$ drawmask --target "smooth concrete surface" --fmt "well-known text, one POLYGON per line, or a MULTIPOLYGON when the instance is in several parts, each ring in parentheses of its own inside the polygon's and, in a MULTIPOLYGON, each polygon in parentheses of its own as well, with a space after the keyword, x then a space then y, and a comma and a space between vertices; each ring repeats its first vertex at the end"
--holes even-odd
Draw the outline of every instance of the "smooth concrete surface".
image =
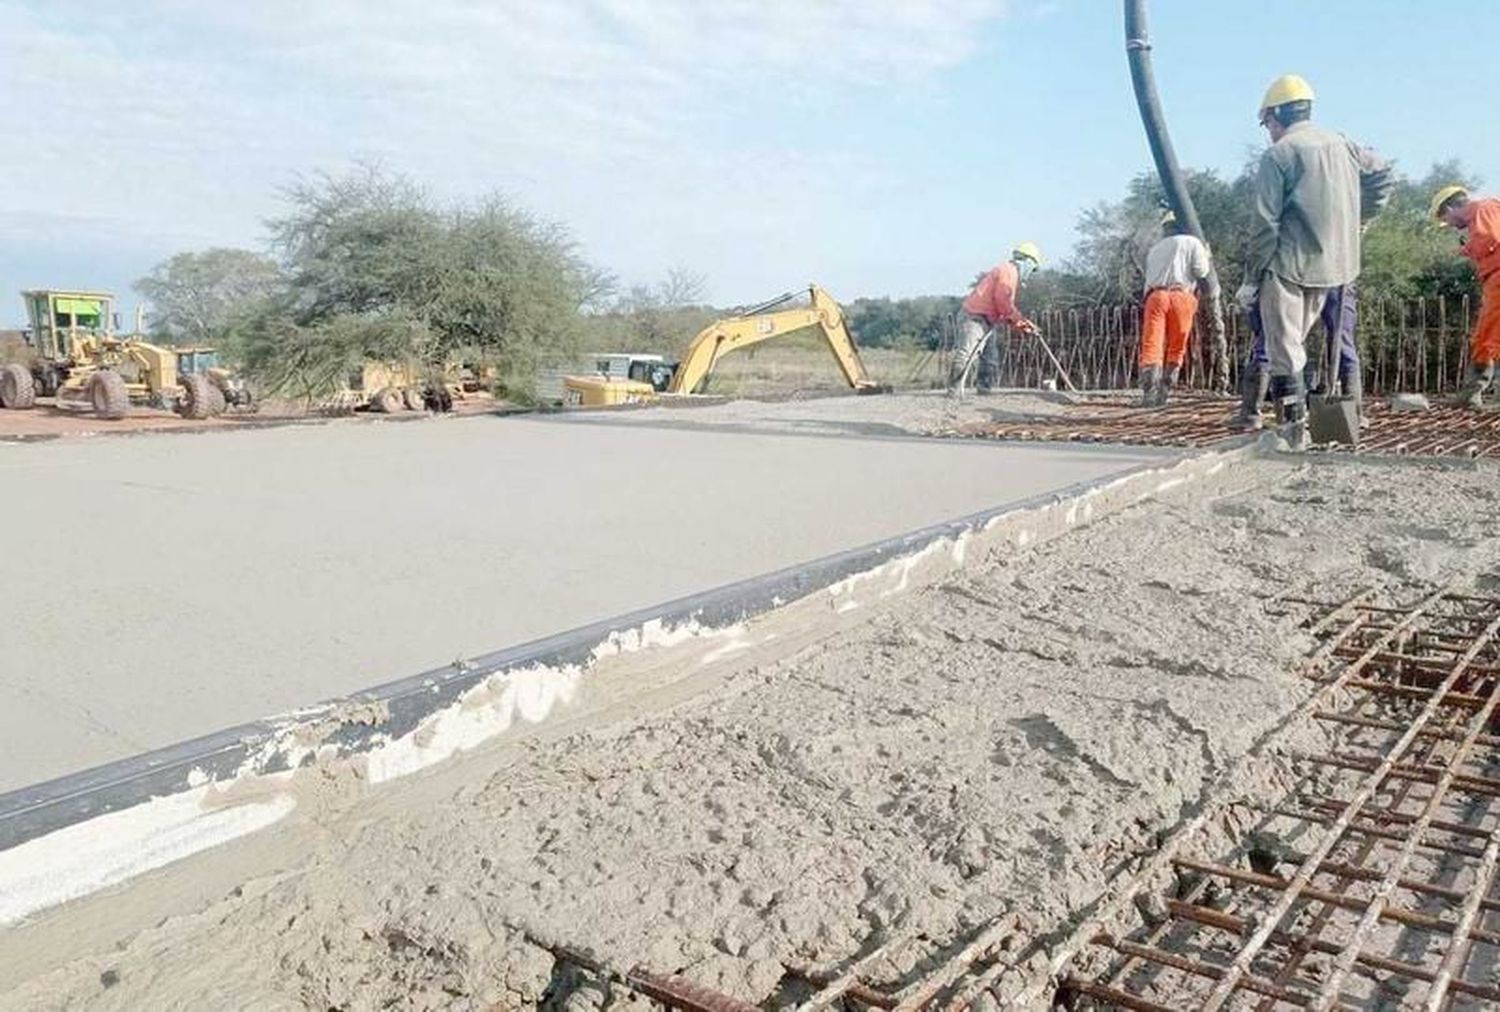
POLYGON ((352 424, 201 435, 152 435, 0 448, 0 792, 597 620, 1160 459, 1153 451, 692 431, 486 417, 413 424, 352 424))

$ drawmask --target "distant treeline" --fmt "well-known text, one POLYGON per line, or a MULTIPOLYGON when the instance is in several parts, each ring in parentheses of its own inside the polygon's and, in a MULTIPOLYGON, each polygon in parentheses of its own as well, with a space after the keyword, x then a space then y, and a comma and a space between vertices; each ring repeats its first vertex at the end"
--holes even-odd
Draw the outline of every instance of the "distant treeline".
MULTIPOLYGON (((674 270, 660 284, 622 289, 608 272, 586 261, 564 226, 537 219, 499 196, 462 204, 440 202, 405 178, 368 165, 344 176, 317 175, 285 191, 285 212, 267 223, 270 239, 266 250, 213 249, 174 255, 136 284, 151 306, 152 331, 164 341, 216 344, 266 391, 314 397, 335 388, 364 359, 398 359, 433 367, 458 359, 494 366, 508 395, 524 399, 539 368, 571 361, 582 351, 620 350, 674 353, 721 312, 703 303, 703 278, 689 270, 674 270)), ((1153 173, 1132 178, 1122 199, 1083 210, 1073 253, 1034 276, 1019 301, 1030 312, 1138 302, 1145 252, 1160 233, 1161 191, 1153 173)), ((1477 289, 1472 269, 1456 255, 1455 237, 1426 219, 1428 196, 1442 182, 1478 182, 1451 161, 1434 167, 1422 179, 1401 178, 1394 201, 1367 231, 1363 285, 1372 296, 1473 295, 1477 289)), ((907 298, 857 298, 845 306, 859 342, 869 347, 940 345, 964 293, 907 298)), ((1232 181, 1211 172, 1189 172, 1188 184, 1226 287, 1237 286, 1251 224, 1250 165, 1232 181)), ((974 264, 976 276, 990 264, 974 264)))

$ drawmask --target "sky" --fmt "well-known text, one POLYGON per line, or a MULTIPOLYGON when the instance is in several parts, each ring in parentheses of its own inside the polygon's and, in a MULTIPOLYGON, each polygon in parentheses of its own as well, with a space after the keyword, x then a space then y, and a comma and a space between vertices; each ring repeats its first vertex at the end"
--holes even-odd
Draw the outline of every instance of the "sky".
MULTIPOLYGON (((956 292, 1018 240, 1034 239, 1054 258, 1068 253, 1081 208, 1121 196, 1128 178, 1151 165, 1128 81, 1120 3, 1110 0, 253 0, 227 4, 186 0, 0 0, 0 325, 17 325, 22 287, 106 288, 132 305, 131 283, 173 252, 218 246, 265 247, 264 222, 296 179, 372 161, 414 178, 442 200, 463 201, 498 192, 541 217, 567 224, 585 255, 629 284, 654 282, 678 266, 702 274, 710 302, 743 305, 815 281, 842 298, 956 292)), ((1263 140, 1254 113, 1267 82, 1285 71, 1306 75, 1319 94, 1315 118, 1374 147, 1414 175, 1448 156, 1500 184, 1500 136, 1492 107, 1500 70, 1492 54, 1497 8, 1492 0, 1264 0, 1253 4, 1149 0, 1157 80, 1181 163, 1233 175, 1263 140)))

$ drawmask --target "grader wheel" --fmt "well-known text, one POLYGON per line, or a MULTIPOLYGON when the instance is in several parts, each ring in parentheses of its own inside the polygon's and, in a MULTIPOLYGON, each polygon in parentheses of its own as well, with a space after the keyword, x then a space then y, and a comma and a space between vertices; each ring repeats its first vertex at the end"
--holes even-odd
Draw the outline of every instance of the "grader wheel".
POLYGON ((222 413, 225 409, 225 403, 222 391, 204 374, 193 374, 181 378, 182 393, 179 404, 179 412, 185 419, 206 419, 222 413))
POLYGON ((407 409, 413 411, 423 411, 425 408, 425 399, 422 391, 416 388, 406 388, 402 395, 404 403, 407 409))
POLYGON ((34 407, 36 394, 35 384, 31 372, 23 366, 12 363, 0 368, 0 408, 19 410, 34 407))
POLYGON ((369 403, 371 410, 380 413, 393 413, 400 410, 403 405, 403 399, 400 391, 394 388, 386 387, 376 392, 371 398, 369 403))
POLYGON ((124 379, 117 373, 111 370, 101 370, 90 378, 88 389, 89 398, 96 415, 105 420, 116 420, 124 418, 129 409, 129 396, 124 379))

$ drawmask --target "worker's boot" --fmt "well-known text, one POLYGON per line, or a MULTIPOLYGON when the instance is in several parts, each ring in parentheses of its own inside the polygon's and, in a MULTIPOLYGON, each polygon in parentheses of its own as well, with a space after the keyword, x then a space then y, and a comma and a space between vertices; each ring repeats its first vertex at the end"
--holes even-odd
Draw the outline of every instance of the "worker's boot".
POLYGON ((1300 376, 1278 376, 1271 379, 1271 396, 1276 405, 1279 430, 1282 437, 1293 452, 1303 452, 1308 446, 1306 393, 1300 376))
POLYGON ((1269 373, 1265 366, 1257 363, 1250 363, 1241 375, 1241 402, 1230 424, 1231 429, 1242 432, 1252 432, 1262 430, 1264 423, 1259 410, 1267 395, 1270 382, 1269 373))
POLYGON ((1141 366, 1139 380, 1141 395, 1136 407, 1147 408, 1156 407, 1162 402, 1158 400, 1163 380, 1163 368, 1159 365, 1141 366))
POLYGON ((1453 398, 1453 403, 1457 406, 1479 409, 1483 407, 1484 395, 1490 391, 1494 384, 1496 365, 1492 362, 1482 364, 1470 362, 1465 381, 1453 398))
POLYGON ((1157 406, 1164 406, 1168 401, 1171 390, 1175 388, 1180 376, 1181 364, 1167 366, 1162 381, 1158 388, 1156 399, 1157 406))

